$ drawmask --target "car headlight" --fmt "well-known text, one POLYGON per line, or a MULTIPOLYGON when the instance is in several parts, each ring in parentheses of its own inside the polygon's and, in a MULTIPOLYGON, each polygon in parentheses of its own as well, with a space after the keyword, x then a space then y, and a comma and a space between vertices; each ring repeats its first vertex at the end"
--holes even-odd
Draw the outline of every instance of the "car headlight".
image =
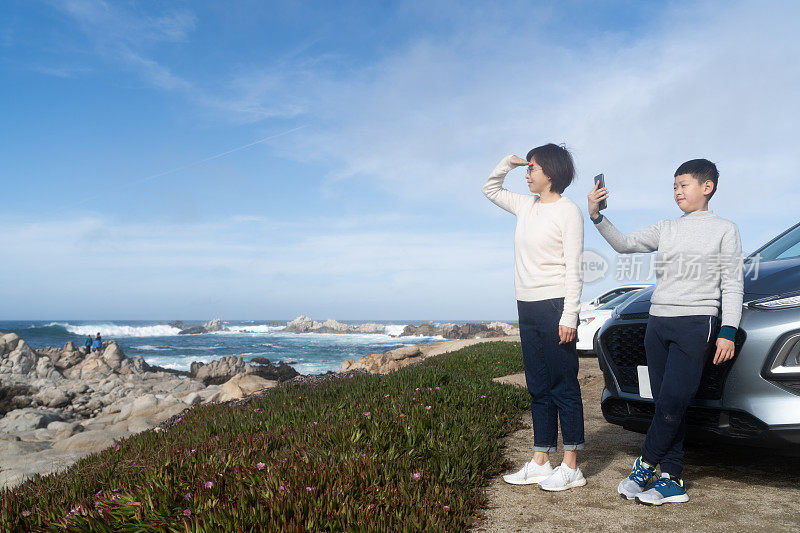
POLYGON ((581 318, 580 321, 580 325, 585 325, 589 323, 595 319, 595 317, 590 317, 586 318, 581 318))
POLYGON ((789 336, 780 346, 776 354, 767 370, 773 377, 787 376, 793 374, 800 374, 800 331, 789 336))
POLYGON ((747 305, 752 308, 764 310, 787 309, 787 308, 800 307, 800 291, 795 291, 793 292, 750 301, 747 305))

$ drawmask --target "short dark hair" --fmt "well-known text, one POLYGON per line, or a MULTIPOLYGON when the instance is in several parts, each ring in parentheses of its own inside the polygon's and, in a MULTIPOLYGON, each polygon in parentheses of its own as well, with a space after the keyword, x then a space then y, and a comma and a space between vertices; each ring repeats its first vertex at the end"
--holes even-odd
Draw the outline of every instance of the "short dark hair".
POLYGON ((708 196, 709 201, 713 196, 717 189, 719 174, 718 170, 715 164, 706 159, 694 159, 681 164, 675 172, 675 177, 685 174, 689 174, 697 180, 702 185, 706 180, 711 180, 713 184, 713 188, 711 192, 708 196))
POLYGON ((544 173, 551 181, 551 190, 560 194, 571 184, 575 177, 574 164, 571 154, 563 145, 559 146, 553 143, 549 143, 532 149, 528 152, 527 157, 528 162, 535 158, 535 162, 541 166, 544 173))

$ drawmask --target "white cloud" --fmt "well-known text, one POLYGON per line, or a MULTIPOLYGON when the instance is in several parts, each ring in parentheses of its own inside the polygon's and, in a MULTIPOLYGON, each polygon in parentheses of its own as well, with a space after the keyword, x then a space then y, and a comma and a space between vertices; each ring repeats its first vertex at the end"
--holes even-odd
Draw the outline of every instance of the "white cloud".
POLYGON ((14 283, 3 283, 4 300, 16 305, 0 311, 7 318, 32 317, 139 317, 170 316, 201 318, 220 312, 227 317, 262 316, 290 318, 289 314, 309 313, 343 318, 412 317, 423 315, 445 317, 464 312, 467 319, 496 316, 514 294, 510 282, 511 255, 508 239, 469 231, 422 234, 379 222, 367 227, 362 220, 323 221, 318 217, 274 224, 247 215, 196 225, 132 223, 117 224, 100 217, 32 223, 4 222, 4 246, 14 251, 14 283), (506 301, 481 299, 478 307, 474 287, 491 288, 506 301), (47 295, 46 305, 29 295, 47 295), (250 224, 260 225, 257 232, 250 224))
POLYGON ((285 142, 285 151, 305 160, 312 153, 334 167, 333 179, 365 179, 382 185, 387 192, 417 199, 431 195, 453 204, 473 204, 482 201, 474 190, 502 156, 510 152, 520 153, 547 141, 564 142, 574 151, 580 178, 566 194, 582 201, 593 174, 604 170, 612 193, 611 204, 618 213, 628 208, 656 210, 661 214, 677 212, 671 203, 672 173, 682 161, 705 156, 718 163, 722 177, 711 207, 732 218, 746 217, 754 212, 789 213, 800 201, 796 183, 800 162, 794 155, 798 138, 792 118, 800 115, 798 54, 800 42, 793 36, 800 9, 796 3, 773 3, 768 10, 755 3, 675 4, 646 36, 627 41, 611 37, 583 50, 568 49, 538 37, 535 31, 516 31, 514 22, 460 28, 457 33, 414 42, 371 68, 339 81, 321 76, 325 89, 309 112, 316 120, 300 141, 285 142))

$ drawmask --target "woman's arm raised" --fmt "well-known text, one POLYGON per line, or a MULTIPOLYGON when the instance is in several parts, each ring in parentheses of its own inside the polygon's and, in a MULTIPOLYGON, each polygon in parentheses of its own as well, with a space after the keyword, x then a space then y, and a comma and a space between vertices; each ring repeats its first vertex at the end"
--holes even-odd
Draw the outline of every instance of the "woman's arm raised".
POLYGON ((483 194, 497 205, 515 215, 517 214, 522 203, 527 200, 528 196, 523 194, 515 193, 509 191, 502 186, 507 173, 516 167, 527 165, 527 161, 516 156, 510 155, 504 158, 495 168, 487 180, 482 189, 483 194))

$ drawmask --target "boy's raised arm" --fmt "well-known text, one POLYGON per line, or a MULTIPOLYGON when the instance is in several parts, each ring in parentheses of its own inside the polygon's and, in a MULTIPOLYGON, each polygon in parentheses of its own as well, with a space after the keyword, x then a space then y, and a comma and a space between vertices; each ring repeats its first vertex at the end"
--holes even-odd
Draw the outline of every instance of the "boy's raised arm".
POLYGON ((617 253, 650 252, 658 249, 660 234, 662 225, 661 221, 641 230, 627 234, 620 232, 607 218, 600 214, 598 218, 591 218, 600 233, 617 253))
POLYGON ((510 155, 504 158, 495 168, 483 186, 482 191, 486 197, 490 199, 493 203, 515 215, 519 212, 520 207, 528 196, 522 194, 514 193, 502 187, 505 178, 508 172, 519 165, 514 165, 511 161, 512 156, 510 155))
POLYGON ((720 273, 721 303, 721 323, 722 327, 728 326, 732 328, 738 328, 741 319, 743 298, 743 261, 740 235, 737 224, 732 224, 731 228, 723 237, 720 249, 721 268, 720 273))

